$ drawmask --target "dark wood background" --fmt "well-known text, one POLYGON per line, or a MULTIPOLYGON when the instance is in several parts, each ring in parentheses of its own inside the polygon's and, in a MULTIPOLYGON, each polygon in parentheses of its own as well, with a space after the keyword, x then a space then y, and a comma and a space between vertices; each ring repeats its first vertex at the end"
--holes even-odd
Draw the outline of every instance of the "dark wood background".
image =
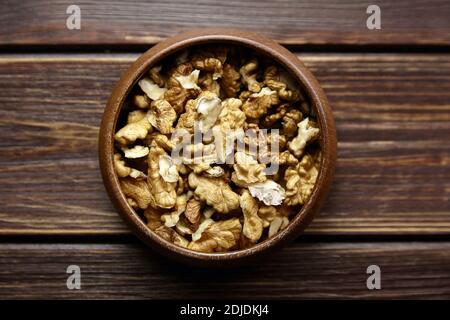
POLYGON ((450 298, 450 2, 445 0, 417 1, 306 0, 246 1, 179 0, 171 1, 76 1, 81 9, 81 31, 66 30, 66 9, 73 1, 1 1, 0 7, 0 298, 307 298, 450 298), (190 27, 231 26, 260 32, 288 46, 312 70, 328 95, 336 121, 339 141, 336 179, 328 202, 304 235, 263 263, 239 269, 216 271, 187 268, 164 259, 137 241, 118 216, 105 193, 98 168, 97 145, 99 123, 110 91, 128 65, 153 44, 190 27), (66 267, 71 264, 80 265, 82 273, 82 290, 72 292, 66 288, 66 267), (366 287, 366 267, 372 264, 380 265, 382 273, 382 290, 369 291, 366 287), (377 3, 382 9, 382 30, 366 29, 366 7, 377 3))

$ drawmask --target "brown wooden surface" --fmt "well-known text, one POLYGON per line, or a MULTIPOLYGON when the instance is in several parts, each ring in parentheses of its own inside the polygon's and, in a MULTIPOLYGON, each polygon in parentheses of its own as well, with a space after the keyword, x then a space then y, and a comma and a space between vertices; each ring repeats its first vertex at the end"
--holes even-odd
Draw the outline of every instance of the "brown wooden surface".
POLYGON ((195 1, 189 0, 159 1, 129 1, 109 0, 105 1, 37 0, 26 0, 22 1, 5 0, 1 2, 0 19, 0 44, 43 45, 78 44, 152 44, 162 39, 192 27, 237 27, 262 33, 284 44, 388 44, 392 45, 409 44, 419 44, 448 45, 450 40, 450 2, 446 0, 413 1, 407 0, 390 0, 365 2, 358 0, 309 0, 305 1, 289 0, 266 1, 256 0, 243 1, 239 0, 217 1, 211 0, 195 1), (376 4, 380 6, 382 14, 382 30, 369 31, 366 26, 366 9, 369 4, 376 4), (66 7, 75 4, 79 5, 81 10, 81 31, 71 31, 66 28, 66 7))
MULTIPOLYGON (((450 106, 450 55, 389 54, 303 54, 299 56, 316 75, 326 92, 334 111, 339 139, 338 165, 335 183, 327 204, 308 230, 312 234, 450 234, 450 106)), ((0 144, 0 235, 48 234, 123 234, 129 231, 115 211, 106 195, 99 172, 97 156, 97 133, 105 102, 116 80, 137 55, 81 55, 8 55, 0 58, 0 131, 3 138, 0 144)))
POLYGON ((73 1, 3 0, 0 4, 0 201, 0 298, 333 298, 450 298, 450 107, 450 2, 446 0, 376 1, 382 11, 382 30, 371 31, 366 29, 367 3, 359 0, 195 1, 188 0, 158 1, 80 1, 82 31, 69 31, 66 27, 66 9, 73 1), (196 270, 177 265, 152 252, 132 236, 111 205, 102 185, 97 158, 97 138, 101 115, 110 91, 128 65, 148 46, 187 28, 208 27, 238 27, 259 32, 291 47, 317 77, 329 98, 336 120, 339 144, 336 178, 328 202, 303 237, 266 261, 246 268, 223 271, 196 270), (69 291, 66 287, 66 267, 71 264, 80 265, 82 272, 82 291, 69 291), (366 287, 366 267, 372 264, 380 265, 382 273, 382 291, 369 291, 366 287), (110 50, 121 53, 101 53, 110 50))
POLYGON ((29 298, 110 298, 192 299, 199 298, 239 299, 252 298, 278 299, 308 298, 450 298, 450 243, 313 243, 297 243, 275 254, 264 263, 234 270, 206 270, 192 269, 174 264, 151 252, 140 243, 122 244, 3 244, 0 248, 0 282, 9 284, 0 286, 0 297, 29 298), (379 265, 382 271, 381 290, 366 290, 366 268, 373 264, 379 265), (81 291, 66 289, 66 268, 72 264, 79 265, 81 272, 81 291))

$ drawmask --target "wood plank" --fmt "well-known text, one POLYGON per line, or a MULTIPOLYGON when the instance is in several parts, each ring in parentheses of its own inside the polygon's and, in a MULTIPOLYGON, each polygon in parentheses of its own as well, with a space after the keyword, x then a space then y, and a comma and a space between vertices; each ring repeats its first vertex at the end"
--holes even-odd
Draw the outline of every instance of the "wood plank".
MULTIPOLYGON (((338 164, 335 182, 328 202, 307 231, 311 234, 360 234, 383 235, 450 234, 450 109, 450 55, 426 54, 301 54, 300 57, 315 74, 323 86, 334 110, 339 139, 338 164)), ((98 129, 104 106, 110 91, 121 74, 137 55, 106 55, 4 55, 0 57, 0 123, 0 235, 48 234, 107 235, 125 234, 129 231, 116 213, 107 197, 102 184, 97 161, 97 141, 98 129)))
POLYGON ((88 299, 119 298, 178 299, 214 298, 231 299, 263 299, 328 298, 450 298, 450 243, 296 243, 273 255, 267 261, 246 267, 228 270, 208 270, 194 269, 175 264, 155 254, 138 243, 124 244, 0 244, 0 298, 41 299, 47 298, 88 299), (66 286, 66 268, 73 263, 81 268, 81 290, 68 290, 66 286), (366 268, 373 263, 381 268, 381 290, 368 290, 366 286, 367 275, 366 268))
POLYGON ((84 0, 75 2, 81 9, 81 30, 68 30, 66 26, 66 8, 75 3, 69 0, 46 1, 42 0, 15 1, 2 1, 2 9, 0 13, 0 45, 108 45, 153 44, 167 37, 194 27, 236 27, 262 33, 284 44, 310 44, 314 45, 329 44, 369 44, 373 45, 384 44, 392 45, 417 44, 448 45, 450 38, 450 4, 447 0, 411 1, 407 0, 368 2, 357 0, 312 0, 304 1, 286 0, 270 1, 252 0, 248 1, 232 0, 219 2, 212 0, 195 1, 185 0, 163 1, 159 0, 149 2, 141 0, 131 2, 115 0, 100 1, 84 0), (372 3, 381 6, 381 30, 368 30, 366 24, 367 17, 366 8, 372 3))

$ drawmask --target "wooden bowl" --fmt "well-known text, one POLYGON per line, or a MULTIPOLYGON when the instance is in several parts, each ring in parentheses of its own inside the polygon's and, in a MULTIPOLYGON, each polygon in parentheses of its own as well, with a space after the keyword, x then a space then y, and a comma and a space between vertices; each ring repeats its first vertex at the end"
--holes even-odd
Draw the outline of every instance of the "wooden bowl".
POLYGON ((112 92, 106 107, 101 124, 99 139, 99 160, 104 183, 110 198, 118 210, 123 219, 128 223, 135 235, 152 248, 164 255, 180 262, 195 266, 216 267, 236 266, 256 259, 271 252, 275 249, 299 236, 310 222, 325 200, 331 185, 335 169, 336 153, 336 135, 333 117, 325 95, 314 77, 295 55, 273 41, 262 36, 245 31, 219 28, 195 30, 172 37, 156 45, 146 52, 135 61, 123 75, 112 92), (118 117, 122 106, 130 91, 149 68, 168 56, 182 49, 195 45, 213 43, 231 44, 242 46, 273 59, 288 71, 298 82, 308 97, 317 117, 321 132, 320 144, 322 152, 321 168, 313 191, 308 201, 303 206, 298 214, 294 216, 287 227, 272 237, 247 249, 228 252, 211 254, 196 252, 177 246, 161 238, 148 228, 144 222, 127 203, 126 198, 121 190, 113 165, 114 139, 118 117))

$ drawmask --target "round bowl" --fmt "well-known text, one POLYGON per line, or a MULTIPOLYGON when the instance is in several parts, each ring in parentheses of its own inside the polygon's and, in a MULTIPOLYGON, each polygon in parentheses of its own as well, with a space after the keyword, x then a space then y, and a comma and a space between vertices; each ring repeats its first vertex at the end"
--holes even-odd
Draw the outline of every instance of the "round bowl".
POLYGON ((297 57, 289 51, 268 38, 252 33, 240 30, 219 28, 195 30, 172 37, 154 46, 137 59, 122 76, 112 92, 104 112, 99 135, 99 156, 100 166, 104 183, 109 196, 122 217, 129 225, 134 234, 150 247, 162 254, 177 261, 191 265, 206 267, 217 267, 238 266, 256 259, 269 253, 299 236, 311 221, 325 200, 331 186, 335 169, 337 141, 333 116, 325 95, 316 79, 297 57), (322 155, 320 171, 311 195, 308 201, 292 219, 287 227, 272 237, 257 244, 250 248, 222 253, 201 253, 180 247, 161 238, 148 228, 145 223, 128 204, 119 184, 113 165, 114 139, 118 117, 122 106, 130 91, 149 68, 168 56, 182 49, 195 45, 212 43, 232 44, 242 46, 273 59, 288 71, 300 85, 309 99, 312 108, 314 109, 321 132, 319 143, 321 147, 322 155))

